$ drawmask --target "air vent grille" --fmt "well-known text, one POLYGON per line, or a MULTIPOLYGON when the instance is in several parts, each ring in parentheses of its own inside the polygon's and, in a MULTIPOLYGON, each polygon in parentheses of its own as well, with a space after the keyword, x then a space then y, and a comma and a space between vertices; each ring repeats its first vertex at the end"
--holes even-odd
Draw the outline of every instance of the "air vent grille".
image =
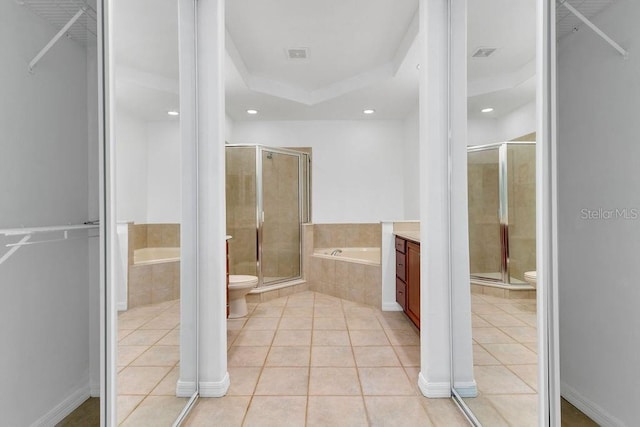
POLYGON ((306 48, 301 47, 297 48, 291 48, 287 49, 287 55, 288 59, 293 60, 303 60, 308 59, 308 49, 306 48))
POLYGON ((497 49, 498 48, 486 47, 481 47, 476 50, 472 55, 472 57, 477 58, 486 58, 492 55, 497 49))

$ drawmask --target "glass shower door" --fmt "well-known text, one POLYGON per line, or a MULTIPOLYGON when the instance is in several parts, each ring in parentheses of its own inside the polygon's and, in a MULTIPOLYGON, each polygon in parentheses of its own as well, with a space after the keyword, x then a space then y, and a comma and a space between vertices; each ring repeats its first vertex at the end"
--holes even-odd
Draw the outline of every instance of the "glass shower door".
POLYGON ((471 276, 482 280, 497 281, 502 281, 502 234, 500 220, 500 158, 498 146, 491 148, 484 148, 468 152, 468 193, 469 215, 469 238, 470 268, 471 276))
POLYGON ((266 148, 262 148, 261 152, 262 178, 262 204, 260 261, 261 265, 262 281, 264 285, 292 279, 300 276, 301 218, 301 188, 300 175, 301 158, 300 154, 266 148))

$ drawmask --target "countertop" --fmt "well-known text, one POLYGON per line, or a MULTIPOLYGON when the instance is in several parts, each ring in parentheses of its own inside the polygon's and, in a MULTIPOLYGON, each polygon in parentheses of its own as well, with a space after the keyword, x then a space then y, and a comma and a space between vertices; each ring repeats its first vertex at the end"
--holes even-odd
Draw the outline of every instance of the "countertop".
POLYGON ((420 232, 418 231, 401 231, 399 232, 394 232, 394 234, 398 237, 413 241, 417 243, 420 243, 420 232))

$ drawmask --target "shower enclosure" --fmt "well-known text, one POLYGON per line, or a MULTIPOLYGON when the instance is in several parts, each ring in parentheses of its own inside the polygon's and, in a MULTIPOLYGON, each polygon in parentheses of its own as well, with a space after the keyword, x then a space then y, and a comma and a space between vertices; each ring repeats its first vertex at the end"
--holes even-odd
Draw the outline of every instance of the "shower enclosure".
POLYGON ((310 155, 301 151, 255 145, 226 145, 226 196, 227 234, 233 236, 229 243, 229 274, 244 274, 258 276, 259 286, 276 284, 296 279, 301 277, 301 223, 309 221, 310 155))
POLYGON ((472 281, 508 287, 516 287, 524 285, 524 272, 536 269, 535 214, 535 142, 505 142, 493 144, 468 147, 468 188, 470 268, 472 281))

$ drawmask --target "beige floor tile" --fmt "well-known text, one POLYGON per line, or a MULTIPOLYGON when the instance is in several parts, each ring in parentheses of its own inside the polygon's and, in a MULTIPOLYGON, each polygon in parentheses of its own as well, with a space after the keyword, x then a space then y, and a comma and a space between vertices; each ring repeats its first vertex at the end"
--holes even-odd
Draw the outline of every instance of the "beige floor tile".
POLYGON ((251 402, 242 427, 261 427, 304 426, 305 422, 307 402, 306 396, 255 396, 251 402))
POLYGON ((322 367, 351 367, 355 366, 352 348, 351 346, 313 346, 311 352, 311 366, 322 367))
POLYGON ((502 416, 486 397, 480 396, 473 398, 465 398, 463 399, 474 415, 483 426, 500 427, 511 427, 510 425, 502 416))
POLYGON ((480 315, 487 314, 494 314, 505 313, 503 310, 493 304, 483 303, 472 303, 471 305, 472 313, 480 315))
POLYGON ((144 395, 149 394, 171 369, 170 367, 132 367, 131 366, 123 369, 117 376, 117 395, 144 395))
POLYGON ((392 346, 365 346, 363 347, 353 347, 354 356, 358 367, 391 367, 400 366, 400 362, 392 346))
POLYGON ((230 378, 230 386, 227 395, 231 396, 246 395, 250 396, 253 395, 260 374, 262 370, 262 367, 229 367, 228 371, 230 378))
POLYGON ((126 366, 130 364, 134 360, 147 350, 150 346, 126 346, 118 345, 118 361, 117 366, 126 366))
POLYGON ((124 338, 136 330, 134 329, 118 329, 118 341, 122 340, 124 338))
POLYGON ((395 346, 399 345, 401 346, 420 345, 420 337, 418 332, 413 330, 387 330, 386 332, 388 337, 391 344, 395 346))
POLYGON ((346 321, 344 317, 316 317, 313 322, 313 329, 318 330, 346 330, 347 328, 346 321))
POLYGON ((402 365, 403 366, 420 366, 420 346, 394 346, 395 350, 402 365))
POLYGON ((283 317, 303 317, 310 318, 313 316, 314 308, 311 306, 307 306, 303 307, 299 306, 288 306, 284 308, 283 317))
POLYGON ((169 333, 169 330, 136 330, 124 338, 119 342, 119 345, 145 345, 149 346, 155 344, 162 338, 169 333))
POLYGON ((510 344, 483 344, 483 347, 493 356, 505 365, 526 364, 533 364, 537 363, 537 355, 522 344, 516 343, 510 344))
POLYGON ((159 316, 146 323, 140 327, 141 330, 152 329, 166 329, 170 330, 174 328, 179 325, 179 316, 159 316))
POLYGON ((218 426, 223 427, 241 426, 251 399, 251 396, 226 396, 221 398, 200 398, 186 421, 183 425, 187 427, 209 427, 218 426))
POLYGON ((309 346, 311 343, 311 330, 278 330, 275 335, 273 342, 273 346, 309 346))
MULTIPOLYGON (((384 330, 380 329, 378 330, 350 330, 349 335, 353 346, 386 346, 390 345, 389 339, 387 338, 387 334, 385 334, 384 330)), ((403 332, 400 330, 394 330, 390 333, 403 332)))
POLYGON ((453 401, 452 399, 430 399, 422 397, 420 400, 434 426, 451 427, 469 427, 469 423, 463 414, 453 401))
POLYGON ((157 342, 157 345, 180 345, 180 333, 179 328, 172 330, 166 335, 157 342))
POLYGON ((519 377, 501 364, 496 366, 475 366, 474 371, 475 377, 479 392, 486 396, 489 394, 514 394, 535 393, 524 381, 522 381, 519 377))
POLYGON ((537 327, 537 316, 538 315, 529 313, 530 314, 514 314, 513 316, 527 324, 529 326, 533 327, 537 327))
POLYGON ((537 354, 538 350, 538 344, 536 343, 523 343, 523 345, 533 352, 537 354))
POLYGON ((263 366, 269 350, 269 346, 232 346, 228 351, 227 355, 228 361, 228 366, 240 367, 259 366, 263 366))
POLYGON ((501 363, 481 346, 482 345, 477 344, 473 344, 473 362, 475 366, 490 365, 500 365, 501 363))
POLYGON ((143 400, 145 396, 135 395, 117 395, 117 423, 119 424, 123 422, 138 405, 143 400))
POLYGON ((244 331, 253 330, 273 330, 277 329, 281 318, 259 317, 253 317, 249 318, 243 328, 244 331))
POLYGON ((418 379, 420 372, 420 368, 418 367, 404 367, 404 370, 411 385, 417 395, 422 396, 422 393, 418 385, 418 379))
POLYGON ((370 368, 366 367, 364 368, 358 368, 359 375, 364 395, 398 396, 405 395, 414 395, 414 390, 405 374, 403 369, 398 367, 376 367, 370 368))
POLYGON ((251 318, 262 317, 281 317, 284 310, 284 305, 266 305, 269 303, 263 303, 259 304, 251 314, 251 318))
POLYGON ((534 427, 538 425, 538 412, 537 395, 491 395, 486 397, 502 416, 512 425, 520 427, 534 427))
POLYGON ((361 395, 361 389, 356 368, 319 367, 313 367, 310 369, 309 388, 309 395, 331 395, 335 396, 356 395, 361 395))
POLYGON ((248 318, 239 318, 237 319, 227 319, 227 330, 241 330, 246 322, 247 322, 248 318))
POLYGON ((175 366, 178 362, 180 357, 179 350, 179 346, 164 346, 156 345, 151 347, 131 363, 130 366, 175 366))
POLYGON ((472 333, 473 339, 477 342, 482 344, 489 343, 515 343, 514 339, 507 335, 499 329, 494 327, 482 328, 476 328, 472 328, 472 333))
POLYGON ((306 396, 309 382, 309 375, 308 368, 286 367, 265 367, 261 374, 256 388, 255 395, 263 395, 296 396, 294 395, 306 396))
POLYGON ((309 396, 307 415, 307 427, 368 427, 369 425, 362 397, 340 396, 309 396))
POLYGON ((272 346, 266 360, 265 366, 276 367, 308 367, 310 362, 310 346, 272 346))
POLYGON ((432 425, 425 410, 420 401, 420 397, 388 396, 365 396, 364 398, 367 411, 369 415, 370 422, 370 426, 375 427, 394 427, 419 426, 428 427, 432 425))
POLYGON ((314 330, 313 335, 312 346, 346 346, 351 345, 348 332, 345 330, 314 330))
POLYGON ((533 389, 537 391, 538 387, 538 368, 537 364, 532 364, 528 365, 512 365, 506 366, 533 389))
POLYGON ((118 319, 118 330, 134 330, 139 328, 151 319, 139 317, 138 318, 134 318, 118 319))
POLYGON ((381 325, 385 329, 391 329, 412 330, 414 328, 407 317, 403 313, 401 318, 395 318, 379 317, 378 319, 381 325))
POLYGON ((504 326, 499 328, 501 330, 515 340, 520 343, 537 343, 537 329, 529 326, 504 326))
POLYGON ((312 329, 312 320, 313 320, 311 316, 307 317, 283 317, 280 321, 280 325, 279 323, 278 329, 299 330, 308 330, 312 329))
POLYGON ((274 330, 243 330, 237 337, 234 342, 234 346, 268 346, 272 343, 275 332, 274 330))
POLYGON ((314 310, 314 317, 340 317, 344 315, 340 306, 324 306, 316 304, 314 310))
POLYGON ((126 418, 122 424, 123 427, 155 427, 163 425, 170 425, 176 419, 184 407, 188 399, 184 398, 179 398, 172 396, 149 396, 144 399, 130 415, 126 418))
POLYGON ((499 314, 482 314, 479 316, 494 326, 498 327, 509 326, 527 326, 523 321, 518 319, 510 314, 506 313, 501 313, 499 314))
POLYGON ((474 328, 483 327, 492 327, 492 325, 477 314, 472 314, 472 325, 474 328))
POLYGON ((346 318, 347 326, 349 330, 382 330, 382 327, 376 317, 372 316, 366 317, 351 317, 347 316, 346 318))
POLYGON ((176 388, 179 377, 179 367, 174 367, 159 383, 151 392, 150 395, 158 395, 171 396, 175 397, 176 393, 176 388))

